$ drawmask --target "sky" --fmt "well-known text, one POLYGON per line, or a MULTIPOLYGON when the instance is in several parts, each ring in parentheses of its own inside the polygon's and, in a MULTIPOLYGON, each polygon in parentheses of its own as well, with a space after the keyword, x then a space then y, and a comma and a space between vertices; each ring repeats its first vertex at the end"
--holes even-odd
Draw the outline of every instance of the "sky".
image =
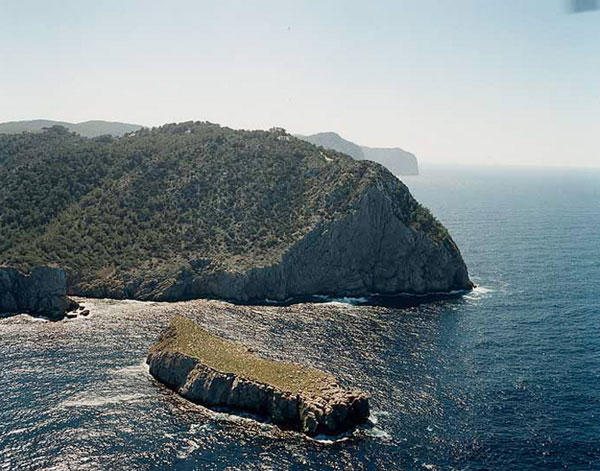
POLYGON ((192 120, 210 121, 235 128, 262 129, 278 126, 301 135, 331 130, 358 144, 376 147, 401 147, 416 154, 423 163, 600 166, 600 11, 569 15, 565 0, 345 0, 162 1, 106 0, 0 0, 0 121, 42 118, 76 122, 95 119, 129 122, 149 126, 192 120))

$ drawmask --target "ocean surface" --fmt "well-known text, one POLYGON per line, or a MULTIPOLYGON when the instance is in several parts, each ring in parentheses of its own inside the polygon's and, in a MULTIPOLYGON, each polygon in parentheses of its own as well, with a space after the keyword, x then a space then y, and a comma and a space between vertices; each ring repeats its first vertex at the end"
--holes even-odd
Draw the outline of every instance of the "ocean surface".
POLYGON ((169 304, 102 300, 81 300, 91 311, 91 316, 53 323, 22 315, 0 318, 0 470, 384 470, 600 470, 600 170, 581 169, 425 167, 421 176, 403 179, 410 189, 449 229, 461 249, 477 289, 461 297, 402 307, 363 306, 339 301, 282 307, 236 306, 211 300, 169 304), (144 361, 146 351, 175 312, 191 316, 216 333, 247 343, 263 355, 315 365, 336 374, 345 385, 357 387, 371 393, 372 421, 346 437, 310 439, 255 420, 191 405, 159 385, 148 374, 144 361))

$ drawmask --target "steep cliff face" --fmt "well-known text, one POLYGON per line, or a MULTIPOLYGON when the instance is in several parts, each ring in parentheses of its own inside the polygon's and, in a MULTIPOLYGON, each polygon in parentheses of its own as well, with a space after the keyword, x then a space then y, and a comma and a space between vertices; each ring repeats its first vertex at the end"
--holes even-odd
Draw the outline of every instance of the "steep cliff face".
POLYGON ((374 161, 383 165, 391 171, 395 175, 409 176, 410 175, 418 175, 419 171, 417 159, 415 155, 400 148, 372 148, 364 146, 361 147, 365 159, 374 161))
POLYGON ((369 415, 369 407, 367 395, 359 391, 343 389, 332 376, 314 369, 292 364, 271 361, 255 356, 240 346, 211 335, 189 320, 182 318, 176 318, 147 356, 150 374, 188 400, 209 407, 224 407, 251 412, 267 418, 280 426, 298 430, 310 435, 324 433, 333 435, 338 434, 366 421, 369 415))
MULTIPOLYGON (((280 300, 311 295, 352 296, 444 293, 472 288, 467 269, 459 250, 444 228, 427 213, 415 216, 411 211, 423 211, 410 196, 403 184, 382 169, 377 169, 365 184, 355 206, 345 215, 333 221, 319 224, 286 251, 276 264, 242 270, 231 269, 212 272, 186 272, 156 296, 165 299, 180 299, 209 296, 241 301, 267 299, 280 300), (420 217, 433 226, 425 230, 417 224, 420 217), (405 198, 409 198, 415 205, 406 204, 405 198)), ((145 296, 143 283, 139 295, 145 296)))
POLYGON ((77 305, 66 296, 66 277, 63 269, 48 267, 38 267, 29 274, 25 274, 12 267, 0 267, 0 312, 7 313, 27 312, 36 315, 42 315, 54 319, 61 319, 67 310, 73 309, 77 305))

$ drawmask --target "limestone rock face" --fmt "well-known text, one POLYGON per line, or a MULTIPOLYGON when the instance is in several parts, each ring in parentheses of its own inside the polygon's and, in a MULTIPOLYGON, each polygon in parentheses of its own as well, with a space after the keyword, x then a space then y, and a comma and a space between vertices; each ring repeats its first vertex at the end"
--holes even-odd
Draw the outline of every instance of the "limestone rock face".
POLYGON ((270 266, 253 268, 245 271, 220 271, 182 275, 158 297, 172 300, 207 296, 229 299, 241 302, 264 299, 280 300, 317 294, 336 296, 352 296, 444 293, 471 289, 473 285, 469 278, 467 269, 458 248, 450 236, 437 239, 407 223, 393 187, 402 184, 394 178, 387 186, 373 185, 366 189, 355 208, 343 218, 319 224, 283 254, 279 263, 270 266))
POLYGON ((415 201, 402 183, 383 168, 376 168, 376 175, 364 184, 356 201, 344 215, 329 221, 321 221, 289 247, 276 262, 265 266, 212 266, 209 259, 203 267, 183 270, 173 279, 159 282, 132 277, 125 287, 119 282, 114 290, 105 284, 93 288, 78 286, 74 293, 82 296, 128 298, 147 300, 177 300, 212 297, 240 302, 259 301, 267 299, 280 301, 317 295, 325 295, 335 297, 380 295, 385 296, 438 294, 472 289, 473 285, 468 276, 468 271, 458 248, 444 227, 415 201), (425 222, 420 227, 415 221, 425 222))
POLYGON ((322 434, 336 435, 366 421, 369 415, 368 398, 364 393, 342 389, 335 381, 324 385, 324 395, 296 394, 280 390, 270 385, 246 379, 231 373, 220 372, 205 365, 199 360, 183 354, 170 352, 149 353, 147 361, 153 376, 188 400, 209 407, 224 407, 251 412, 270 419, 274 423, 280 426, 298 430, 309 435, 322 434))
POLYGON ((61 268, 45 267, 37 267, 29 274, 25 274, 12 267, 0 266, 0 312, 9 313, 27 312, 36 315, 42 315, 54 319, 61 319, 67 311, 74 308, 76 304, 66 296, 66 277, 64 272, 61 268))
POLYGON ((147 357, 150 373, 158 380, 192 402, 211 407, 223 407, 251 412, 270 419, 273 423, 311 435, 322 433, 332 435, 339 434, 367 420, 369 415, 368 395, 359 391, 343 389, 331 375, 298 365, 271 361, 260 358, 239 346, 213 336, 202 330, 200 335, 195 335, 199 328, 188 321, 179 320, 169 328, 147 357), (212 366, 219 363, 221 357, 232 361, 230 371, 223 371, 212 366), (285 386, 292 377, 305 383, 305 390, 285 386), (196 355, 183 352, 182 348, 197 351, 196 355), (205 359, 201 358, 203 350, 208 355, 205 359), (266 366, 266 372, 256 373, 266 366))

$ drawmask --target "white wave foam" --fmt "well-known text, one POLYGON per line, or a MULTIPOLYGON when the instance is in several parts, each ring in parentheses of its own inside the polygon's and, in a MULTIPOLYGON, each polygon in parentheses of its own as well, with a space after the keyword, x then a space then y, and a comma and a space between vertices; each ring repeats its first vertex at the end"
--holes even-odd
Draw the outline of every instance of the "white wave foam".
POLYGON ((367 429, 365 430, 365 434, 370 437, 385 440, 389 440, 391 439, 391 435, 386 431, 377 427, 372 427, 374 428, 367 429))
POLYGON ((342 306, 351 305, 364 304, 369 302, 369 298, 365 297, 347 297, 335 298, 323 295, 315 295, 314 298, 322 301, 327 304, 334 305, 338 305, 342 306))
POLYGON ((390 413, 386 411, 376 410, 372 410, 369 418, 369 422, 375 425, 378 423, 380 417, 386 417, 390 415, 390 413))
POLYGON ((436 464, 423 463, 422 466, 426 469, 431 470, 435 470, 439 469, 436 464))
POLYGON ((126 402, 137 402, 148 396, 141 394, 121 394, 119 395, 108 396, 88 395, 79 395, 82 397, 69 399, 61 403, 61 407, 95 407, 126 402))
POLYGON ((486 294, 494 291, 494 289, 485 287, 483 286, 478 286, 473 289, 473 292, 484 294, 486 294))
POLYGON ((111 373, 115 375, 132 377, 135 376, 145 376, 149 371, 149 367, 145 361, 141 361, 141 362, 123 367, 115 368, 109 371, 111 373))
POLYGON ((322 444, 327 444, 327 445, 331 444, 340 443, 349 440, 350 437, 346 434, 344 435, 335 436, 323 435, 317 435, 313 437, 306 437, 310 440, 322 444))
POLYGON ((470 300, 475 300, 480 299, 495 291, 494 289, 482 286, 477 286, 469 293, 464 295, 464 298, 470 300))

